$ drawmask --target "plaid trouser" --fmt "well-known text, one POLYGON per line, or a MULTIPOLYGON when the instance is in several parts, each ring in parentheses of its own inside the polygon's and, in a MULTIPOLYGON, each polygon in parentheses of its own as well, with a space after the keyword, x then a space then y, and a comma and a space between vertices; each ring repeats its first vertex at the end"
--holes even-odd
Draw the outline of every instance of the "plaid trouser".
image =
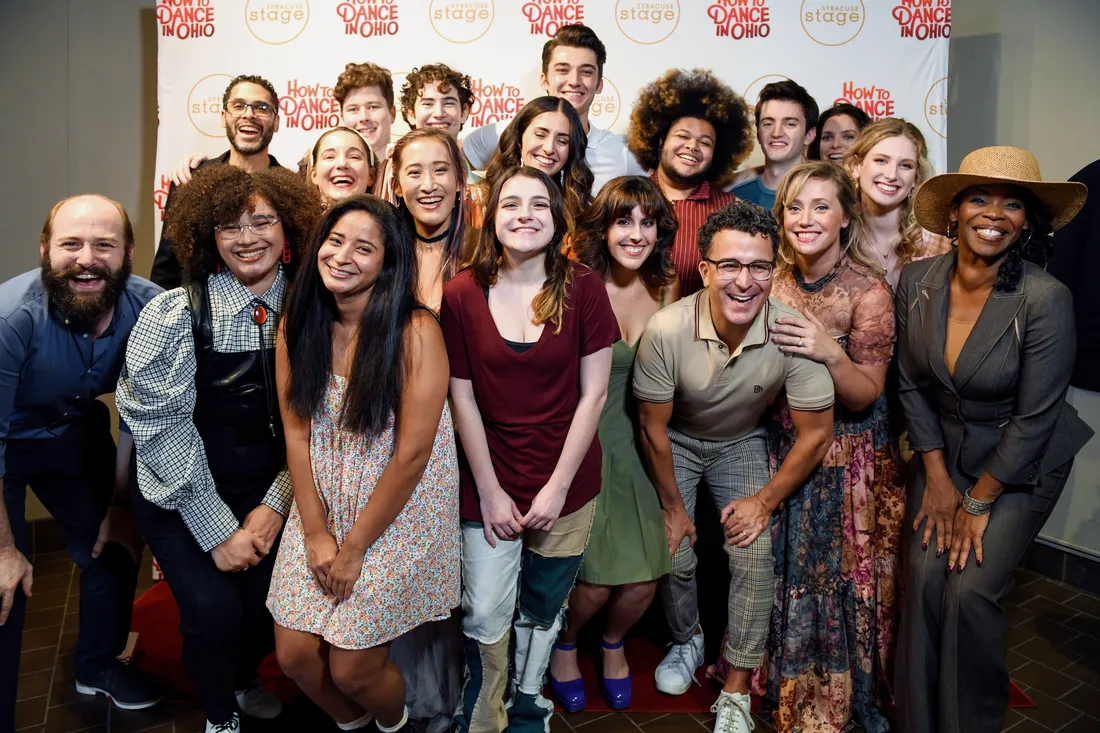
MULTIPOLYGON (((738 440, 721 442, 697 440, 670 427, 668 433, 671 443, 675 477, 689 517, 694 521, 699 482, 704 479, 720 512, 731 500, 748 497, 758 492, 770 479, 769 461, 765 429, 759 428, 738 440)), ((724 657, 734 667, 749 669, 757 667, 762 661, 774 597, 775 576, 770 531, 765 530, 751 546, 742 549, 726 540, 723 546, 728 556, 731 579, 728 600, 728 633, 724 657)), ((698 600, 696 578, 697 558, 686 536, 672 559, 672 573, 660 581, 660 595, 673 640, 683 644, 690 640, 699 624, 698 600)))

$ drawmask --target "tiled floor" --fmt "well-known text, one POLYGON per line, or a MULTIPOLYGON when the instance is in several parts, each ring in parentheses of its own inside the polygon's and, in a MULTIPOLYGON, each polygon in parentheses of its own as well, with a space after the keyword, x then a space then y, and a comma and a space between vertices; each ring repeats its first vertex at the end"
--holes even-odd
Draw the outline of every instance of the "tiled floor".
MULTIPOLYGON (((1022 569, 1009 605, 1010 630, 1008 659, 1013 676, 1038 704, 1036 709, 1009 712, 1004 729, 1019 733, 1055 730, 1064 733, 1095 733, 1100 730, 1100 599, 1022 569)), ((34 558, 35 580, 24 637, 16 728, 37 733, 74 733, 78 731, 111 731, 115 733, 189 733, 202 730, 203 716, 197 707, 166 703, 146 711, 128 713, 111 707, 104 699, 88 699, 74 692, 72 650, 76 637, 79 590, 76 573, 64 552, 42 554, 34 558)), ((714 720, 710 715, 583 714, 553 717, 552 733, 638 733, 684 733, 709 731, 714 720)), ((277 725, 246 726, 245 731, 336 731, 335 727, 307 702, 292 705, 277 725)), ((148 565, 141 572, 142 591, 151 583, 148 565)), ((755 731, 765 733, 773 729, 761 719, 755 731)))

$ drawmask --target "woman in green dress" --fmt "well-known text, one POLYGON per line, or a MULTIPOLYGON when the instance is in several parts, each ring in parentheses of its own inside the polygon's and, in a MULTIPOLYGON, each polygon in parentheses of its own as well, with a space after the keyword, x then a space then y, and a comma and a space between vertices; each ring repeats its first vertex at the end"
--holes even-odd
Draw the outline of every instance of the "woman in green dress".
POLYGON ((584 685, 577 663, 576 640, 582 628, 599 609, 608 604, 608 619, 602 635, 601 691, 613 709, 628 708, 631 698, 630 672, 622 645, 624 636, 640 618, 653 599, 658 579, 672 570, 658 495, 648 478, 635 442, 636 412, 631 390, 632 372, 638 342, 651 315, 679 298, 679 289, 671 259, 671 248, 678 226, 672 207, 657 185, 645 177, 623 176, 606 183, 579 223, 573 241, 576 258, 602 276, 623 338, 615 343, 608 395, 597 430, 603 453, 602 481, 588 546, 575 589, 569 598, 567 622, 551 659, 551 686, 562 705, 570 713, 585 709, 584 685))

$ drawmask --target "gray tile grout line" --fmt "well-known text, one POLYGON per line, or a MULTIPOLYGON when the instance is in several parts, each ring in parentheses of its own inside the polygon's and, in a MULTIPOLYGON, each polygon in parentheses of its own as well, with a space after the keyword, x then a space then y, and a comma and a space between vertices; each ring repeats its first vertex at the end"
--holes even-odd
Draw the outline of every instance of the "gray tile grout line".
MULTIPOLYGON (((44 714, 43 725, 45 725, 48 718, 48 712, 51 707, 52 697, 52 691, 57 674, 59 659, 60 634, 59 636, 58 643, 55 647, 55 651, 51 673, 49 687, 46 694, 47 700, 46 709, 44 714)), ((62 616, 63 620, 62 625, 62 632, 64 627, 64 618, 67 617, 69 605, 72 580, 75 574, 76 567, 75 562, 70 570, 69 586, 66 590, 66 599, 62 616)))

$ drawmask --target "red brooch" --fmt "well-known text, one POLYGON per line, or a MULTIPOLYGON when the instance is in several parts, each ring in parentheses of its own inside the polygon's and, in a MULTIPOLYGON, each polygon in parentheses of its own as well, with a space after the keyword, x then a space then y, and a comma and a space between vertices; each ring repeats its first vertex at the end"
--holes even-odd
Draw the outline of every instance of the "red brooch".
POLYGON ((266 308, 263 304, 255 306, 252 312, 252 319, 255 324, 262 325, 266 323, 268 317, 268 313, 266 308))

